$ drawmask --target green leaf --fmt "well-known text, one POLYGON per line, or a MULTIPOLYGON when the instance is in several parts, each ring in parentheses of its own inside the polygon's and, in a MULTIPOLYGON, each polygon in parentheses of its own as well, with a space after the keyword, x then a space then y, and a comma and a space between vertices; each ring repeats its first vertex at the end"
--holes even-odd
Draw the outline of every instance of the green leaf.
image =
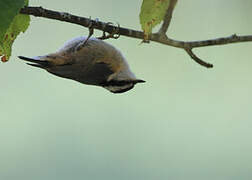
POLYGON ((20 9, 26 5, 28 5, 28 0, 1 0, 0 3, 1 10, 0 13, 0 52, 1 60, 4 62, 8 61, 8 60, 11 55, 11 48, 13 43, 17 36, 20 32, 25 32, 29 25, 30 19, 29 15, 25 15, 19 14, 20 9))
POLYGON ((143 0, 141 8, 140 17, 140 21, 142 29, 144 32, 144 40, 148 40, 148 35, 152 33, 152 29, 157 25, 163 20, 167 10, 168 9, 170 4, 175 4, 170 2, 175 1, 173 0, 143 0))

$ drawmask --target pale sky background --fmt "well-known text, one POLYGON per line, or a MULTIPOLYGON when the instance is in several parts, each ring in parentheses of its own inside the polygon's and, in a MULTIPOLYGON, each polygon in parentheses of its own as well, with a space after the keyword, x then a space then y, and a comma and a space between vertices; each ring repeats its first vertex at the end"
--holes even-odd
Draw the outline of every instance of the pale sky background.
MULTIPOLYGON (((1 84, 0 105, 0 180, 169 180, 252 180, 252 99, 251 95, 252 85, 252 64, 251 43, 244 43, 222 46, 200 48, 195 51, 201 58, 214 64, 214 69, 207 69, 198 65, 182 50, 156 43, 138 45, 140 40, 121 36, 119 40, 108 40, 108 42, 119 48, 127 59, 133 72, 140 78, 146 80, 146 84, 139 84, 132 90, 123 94, 113 94, 99 87, 88 86, 69 80, 56 77, 42 70, 30 67, 16 57, 19 55, 28 56, 42 55, 56 50, 66 41, 74 37, 88 34, 87 29, 80 26, 48 19, 32 17, 30 26, 26 33, 19 36, 14 45, 12 57, 8 63, 0 63, 0 80, 1 84)), ((200 40, 226 36, 236 33, 240 35, 252 34, 252 0, 190 0, 180 0, 177 5, 168 34, 172 38, 180 40, 200 40)), ((98 18, 106 22, 118 22, 122 26, 140 30, 138 17, 142 1, 127 0, 75 0, 71 1, 49 0, 30 0, 30 5, 43 7, 54 10, 63 11, 86 17, 98 18)), ((96 31, 96 35, 100 35, 101 31, 96 31)))

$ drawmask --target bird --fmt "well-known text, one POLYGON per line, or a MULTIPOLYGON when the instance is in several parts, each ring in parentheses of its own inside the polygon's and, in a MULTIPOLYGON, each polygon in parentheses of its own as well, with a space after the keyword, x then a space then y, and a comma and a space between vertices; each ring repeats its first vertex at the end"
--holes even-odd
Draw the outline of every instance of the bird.
POLYGON ((65 43, 59 50, 54 53, 50 53, 46 55, 36 56, 31 58, 23 56, 17 56, 21 59, 28 62, 27 64, 34 67, 41 68, 54 75, 60 77, 69 79, 74 80, 87 85, 91 85, 103 87, 113 93, 122 93, 126 92, 130 90, 138 83, 144 83, 145 81, 141 79, 137 79, 133 72, 131 71, 127 62, 125 58, 120 51, 112 45, 100 39, 93 37, 80 36, 70 40, 65 43))

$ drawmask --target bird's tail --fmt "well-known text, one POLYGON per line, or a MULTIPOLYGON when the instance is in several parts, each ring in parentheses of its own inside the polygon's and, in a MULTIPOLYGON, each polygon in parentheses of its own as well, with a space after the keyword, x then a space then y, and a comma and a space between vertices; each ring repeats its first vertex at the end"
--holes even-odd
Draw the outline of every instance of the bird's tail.
POLYGON ((46 60, 41 60, 33 58, 30 58, 22 56, 18 56, 19 58, 26 61, 30 62, 32 63, 26 63, 29 65, 36 67, 42 68, 44 69, 49 67, 49 62, 46 60))

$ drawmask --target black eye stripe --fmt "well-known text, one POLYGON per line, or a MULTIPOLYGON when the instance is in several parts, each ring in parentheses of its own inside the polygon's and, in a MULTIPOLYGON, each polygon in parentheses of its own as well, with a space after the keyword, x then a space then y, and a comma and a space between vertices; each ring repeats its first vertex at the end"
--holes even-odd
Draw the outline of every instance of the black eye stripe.
POLYGON ((143 83, 146 81, 142 80, 109 80, 111 81, 106 81, 99 84, 102 86, 123 86, 131 84, 134 85, 138 83, 143 83))
POLYGON ((129 84, 133 84, 135 83, 131 81, 121 80, 120 81, 114 80, 110 80, 112 81, 108 81, 101 83, 101 86, 124 86, 129 84))

